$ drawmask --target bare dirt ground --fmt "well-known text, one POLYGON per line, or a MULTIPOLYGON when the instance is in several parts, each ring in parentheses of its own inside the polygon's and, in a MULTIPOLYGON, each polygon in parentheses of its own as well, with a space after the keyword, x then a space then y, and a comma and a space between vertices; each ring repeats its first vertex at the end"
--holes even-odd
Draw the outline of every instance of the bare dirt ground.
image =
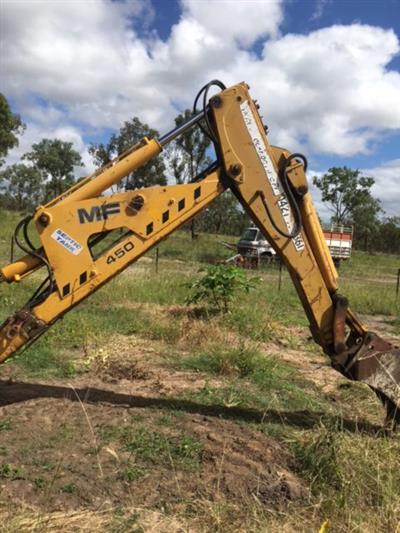
MULTIPOLYGON (((296 367, 305 378, 320 387, 322 391, 329 394, 335 390, 343 383, 347 383, 347 379, 331 369, 328 358, 318 353, 289 349, 285 344, 271 345, 266 344, 265 349, 267 352, 272 350, 283 360, 296 367)), ((387 316, 381 315, 360 315, 361 321, 372 331, 380 335, 395 346, 400 346, 400 335, 395 333, 395 328, 390 324, 390 320, 387 316)), ((296 338, 305 342, 310 339, 309 331, 305 328, 298 327, 292 328, 296 338)))
MULTIPOLYGON (((0 514, 25 508, 35 509, 43 519, 46 513, 46 528, 67 515, 72 525, 79 513, 95 513, 97 518, 104 509, 134 509, 138 514, 138 522, 145 531, 185 531, 180 523, 175 524, 164 516, 169 509, 188 501, 217 502, 222 499, 241 504, 247 499, 256 500, 262 505, 278 508, 288 501, 304 500, 309 493, 305 483, 293 473, 293 458, 287 449, 272 438, 241 423, 261 420, 264 413, 243 409, 226 410, 223 406, 209 407, 181 398, 189 391, 200 390, 206 383, 214 387, 223 386, 223 380, 189 371, 177 371, 157 366, 153 352, 144 346, 130 346, 120 337, 115 343, 125 346, 118 351, 120 356, 108 364, 66 382, 58 380, 43 382, 13 382, 11 364, 7 368, 8 379, 0 381, 0 514), (195 452, 188 464, 175 458, 173 450, 160 461, 156 454, 165 455, 165 449, 154 449, 155 457, 149 456, 144 464, 136 461, 137 450, 131 451, 121 440, 119 431, 137 426, 150 449, 161 436, 170 447, 188 440, 189 447, 195 443, 195 452), (140 470, 137 480, 135 469, 140 470)), ((33 525, 29 521, 26 531, 33 525)))
MULTIPOLYGON (((79 522, 80 532, 89 521, 95 530, 104 528, 102 513, 112 509, 114 520, 128 509, 134 510, 131 521, 141 529, 120 529, 120 531, 187 531, 187 521, 177 519, 176 510, 187 505, 205 506, 205 502, 228 501, 242 505, 244 501, 256 501, 267 509, 282 509, 290 503, 307 501, 309 490, 306 483, 295 473, 294 460, 287 446, 253 427, 248 422, 260 423, 264 419, 279 423, 283 415, 272 411, 263 413, 250 409, 203 405, 187 399, 187 393, 201 390, 206 384, 215 388, 224 385, 224 378, 215 378, 196 372, 173 370, 159 364, 156 347, 122 338, 114 339, 117 357, 69 381, 16 382, 12 380, 13 366, 7 366, 0 382, 0 516, 3 520, 0 531, 38 531, 31 521, 12 527, 15 510, 34 509, 39 517, 39 530, 72 530, 79 522)), ((331 369, 323 355, 266 343, 265 353, 272 352, 291 364, 326 393, 333 393, 344 379, 331 369)), ((395 341, 400 341, 381 318, 363 317, 380 333, 390 334, 395 341)), ((301 413, 288 414, 285 420, 306 427, 307 420, 301 418, 301 413)), ((307 339, 307 331, 299 329, 296 334, 307 339)), ((190 531, 202 530, 191 522, 190 531)))

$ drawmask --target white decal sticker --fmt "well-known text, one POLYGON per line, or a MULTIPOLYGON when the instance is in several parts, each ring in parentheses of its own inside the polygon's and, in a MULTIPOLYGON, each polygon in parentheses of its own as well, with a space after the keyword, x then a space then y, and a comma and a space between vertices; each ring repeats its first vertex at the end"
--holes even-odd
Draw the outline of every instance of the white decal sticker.
POLYGON ((272 188, 274 195, 277 196, 281 195, 283 191, 273 164, 268 154, 267 150, 252 112, 247 101, 246 101, 240 105, 242 115, 253 144, 256 150, 272 188))
MULTIPOLYGON (((289 233, 293 231, 294 222, 291 208, 286 195, 281 185, 276 171, 268 152, 250 107, 248 101, 244 101, 240 106, 243 118, 252 142, 258 155, 272 189, 274 195, 278 197, 277 204, 280 209, 287 228, 289 233)), ((304 249, 304 242, 300 233, 292 239, 296 250, 300 251, 304 249)))
POLYGON ((51 236, 53 239, 65 248, 74 255, 78 255, 83 249, 81 245, 66 233, 60 229, 56 229, 51 236))

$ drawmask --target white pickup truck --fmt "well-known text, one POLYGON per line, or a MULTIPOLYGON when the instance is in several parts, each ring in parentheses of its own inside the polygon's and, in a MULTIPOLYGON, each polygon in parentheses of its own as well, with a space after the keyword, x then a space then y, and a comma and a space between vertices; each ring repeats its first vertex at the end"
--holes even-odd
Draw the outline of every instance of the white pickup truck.
POLYGON ((246 258, 250 258, 256 260, 265 260, 265 262, 270 262, 275 259, 276 253, 258 228, 254 227, 248 227, 243 233, 237 245, 238 254, 246 258))
MULTIPOLYGON (((275 252, 258 228, 254 227, 248 227, 243 233, 237 245, 238 254, 246 258, 254 259, 258 263, 259 260, 270 262, 274 260, 276 256, 275 252)), ((333 259, 336 265, 339 266, 341 260, 350 258, 352 249, 353 230, 353 226, 332 225, 323 229, 324 236, 333 259)))

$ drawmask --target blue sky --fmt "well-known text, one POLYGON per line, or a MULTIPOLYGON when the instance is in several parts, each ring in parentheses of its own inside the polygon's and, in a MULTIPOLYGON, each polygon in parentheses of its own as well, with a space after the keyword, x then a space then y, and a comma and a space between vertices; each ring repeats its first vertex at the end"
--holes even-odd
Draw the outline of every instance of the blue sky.
MULTIPOLYGON (((285 15, 281 28, 282 34, 292 33, 305 34, 323 27, 328 27, 336 24, 347 25, 358 23, 381 27, 387 29, 393 29, 400 37, 400 0, 292 0, 285 3, 285 15)), ((373 147, 371 153, 365 154, 359 154, 349 157, 341 157, 337 155, 319 155, 314 157, 314 168, 319 171, 332 166, 341 166, 346 165, 351 167, 366 168, 380 165, 387 160, 395 159, 400 157, 400 132, 387 136, 383 135, 373 147)), ((168 39, 172 26, 178 22, 181 12, 179 0, 153 0, 153 4, 155 13, 153 26, 163 39, 168 39)), ((392 69, 400 71, 400 53, 387 65, 392 69)), ((263 39, 259 39, 251 49, 259 56, 262 48, 263 39)), ((212 6, 210 6, 210 16, 212 16, 212 6)))
POLYGON ((107 139, 124 121, 136 115, 161 132, 169 130, 177 113, 190 106, 199 87, 216 76, 229 85, 244 80, 249 82, 271 132, 270 141, 294 151, 302 151, 309 159, 311 172, 320 173, 332 166, 347 166, 359 168, 376 179, 374 191, 389 215, 400 215, 400 0, 270 0, 120 0, 59 0, 55 1, 2 0, 1 5, 1 26, 0 87, 28 125, 19 147, 9 156, 12 163, 43 137, 59 137, 73 142, 82 155, 88 172, 93 165, 87 149, 90 142, 107 139))

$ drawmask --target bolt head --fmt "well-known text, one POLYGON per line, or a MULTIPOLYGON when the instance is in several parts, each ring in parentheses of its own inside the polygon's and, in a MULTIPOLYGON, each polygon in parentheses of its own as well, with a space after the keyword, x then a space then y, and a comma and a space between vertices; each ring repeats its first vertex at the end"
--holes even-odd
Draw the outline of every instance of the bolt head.
POLYGON ((212 107, 216 108, 220 108, 222 105, 222 99, 219 95, 215 95, 217 96, 213 96, 210 100, 210 103, 212 107))
POLYGON ((44 213, 41 216, 40 214, 39 220, 40 224, 42 224, 44 226, 48 225, 50 219, 48 215, 44 213))
POLYGON ((141 195, 137 195, 133 198, 132 198, 128 205, 128 211, 132 214, 136 214, 141 210, 144 205, 145 201, 144 197, 141 195))
POLYGON ((232 164, 229 169, 229 173, 233 176, 237 176, 241 173, 242 169, 241 165, 237 163, 236 164, 232 164))
POLYGON ((308 191, 308 187, 306 185, 302 185, 297 188, 297 193, 302 196, 304 196, 308 191))

